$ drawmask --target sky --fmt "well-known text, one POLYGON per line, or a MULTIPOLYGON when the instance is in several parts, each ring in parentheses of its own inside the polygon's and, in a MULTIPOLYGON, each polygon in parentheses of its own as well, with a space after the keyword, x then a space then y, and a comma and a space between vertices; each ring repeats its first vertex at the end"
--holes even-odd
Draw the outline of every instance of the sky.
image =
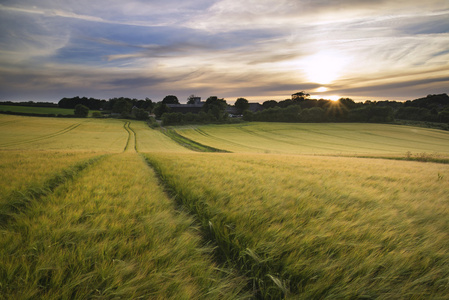
POLYGON ((43 101, 56 102, 65 97, 83 96, 104 99, 124 97, 161 101, 166 95, 176 95, 181 103, 186 103, 188 95, 200 96, 204 100, 211 96, 217 96, 232 104, 240 96, 252 102, 289 99, 293 93, 304 91, 316 99, 351 98, 356 101, 375 100, 406 100, 419 98, 431 94, 449 93, 449 0, 174 0, 39 0, 0 0, 0 101, 43 101))

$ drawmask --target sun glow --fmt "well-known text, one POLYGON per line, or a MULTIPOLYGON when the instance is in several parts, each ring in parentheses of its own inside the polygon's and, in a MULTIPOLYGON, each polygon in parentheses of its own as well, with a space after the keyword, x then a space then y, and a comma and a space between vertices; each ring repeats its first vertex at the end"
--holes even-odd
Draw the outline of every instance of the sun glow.
POLYGON ((327 50, 325 51, 321 51, 317 53, 306 58, 304 68, 307 78, 312 82, 323 84, 328 84, 340 77, 343 69, 347 63, 347 58, 341 54, 335 51, 327 50))
POLYGON ((331 95, 333 96, 322 97, 325 98, 326 98, 333 101, 337 101, 341 98, 340 97, 336 95, 331 95))

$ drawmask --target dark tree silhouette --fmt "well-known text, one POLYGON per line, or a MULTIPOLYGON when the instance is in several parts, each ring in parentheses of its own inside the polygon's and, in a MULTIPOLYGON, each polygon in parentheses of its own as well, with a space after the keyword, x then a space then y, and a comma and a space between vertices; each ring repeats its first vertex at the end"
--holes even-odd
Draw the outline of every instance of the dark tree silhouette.
POLYGON ((247 99, 243 98, 238 98, 235 103, 234 105, 237 110, 238 110, 239 114, 241 114, 246 110, 249 108, 249 103, 247 99))
POLYGON ((295 93, 291 95, 293 101, 297 101, 304 100, 310 97, 310 94, 309 94, 304 91, 300 91, 300 92, 295 93))
POLYGON ((177 97, 173 95, 169 95, 163 98, 162 103, 167 104, 179 104, 179 101, 177 97))

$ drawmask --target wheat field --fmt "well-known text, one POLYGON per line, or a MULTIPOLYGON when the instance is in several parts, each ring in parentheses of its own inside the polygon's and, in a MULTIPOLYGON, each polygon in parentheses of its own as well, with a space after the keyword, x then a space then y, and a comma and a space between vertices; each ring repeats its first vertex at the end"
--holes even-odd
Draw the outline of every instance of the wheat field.
POLYGON ((449 293, 449 164, 445 163, 449 153, 449 134, 445 131, 384 124, 304 124, 256 123, 178 127, 171 129, 189 140, 233 153, 200 153, 184 148, 159 130, 153 130, 141 121, 120 120, 36 118, 0 115, 0 237, 0 298, 27 299, 94 299, 130 298, 170 299, 445 299, 449 293))

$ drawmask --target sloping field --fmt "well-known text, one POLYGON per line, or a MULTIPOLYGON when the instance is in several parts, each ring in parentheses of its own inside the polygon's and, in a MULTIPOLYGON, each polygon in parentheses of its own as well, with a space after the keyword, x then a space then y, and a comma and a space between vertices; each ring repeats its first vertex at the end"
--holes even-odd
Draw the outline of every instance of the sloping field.
POLYGON ((408 152, 415 153, 425 153, 437 155, 449 156, 449 132, 438 130, 394 125, 380 124, 329 123, 317 124, 262 123, 248 123, 250 124, 227 125, 213 125, 193 127, 185 127, 177 128, 178 132, 188 138, 209 146, 234 152, 243 153, 301 154, 340 155, 404 155, 408 152))

